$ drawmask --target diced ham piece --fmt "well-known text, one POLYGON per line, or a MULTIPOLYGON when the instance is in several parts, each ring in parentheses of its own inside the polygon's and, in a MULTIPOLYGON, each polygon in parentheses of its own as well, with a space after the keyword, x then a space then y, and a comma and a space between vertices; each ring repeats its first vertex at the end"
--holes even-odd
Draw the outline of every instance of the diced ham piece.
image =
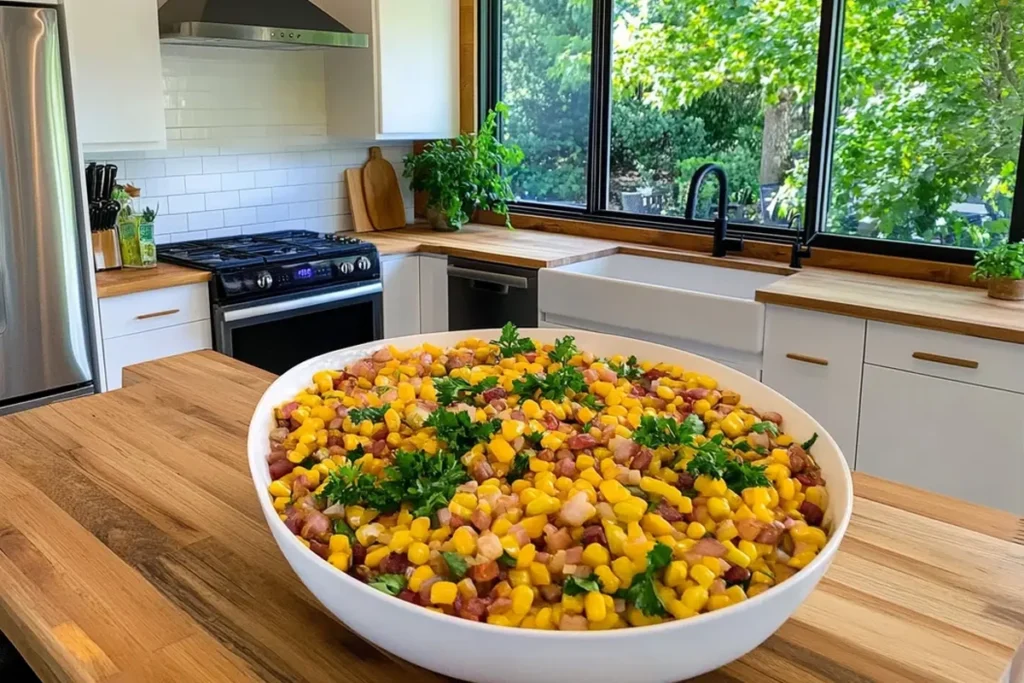
POLYGON ((612 451, 612 456, 615 462, 623 465, 640 452, 640 446, 633 441, 616 435, 609 442, 608 446, 612 451))
POLYGON ((770 445, 769 435, 766 433, 751 432, 745 436, 748 444, 755 449, 760 448, 767 449, 770 445))
POLYGON ((515 410, 510 413, 509 419, 516 420, 522 422, 526 421, 525 413, 520 410, 515 410))
POLYGON ((511 599, 502 597, 503 598, 497 598, 488 606, 488 614, 494 615, 499 614, 503 614, 511 609, 512 603, 511 599))
POLYGON ((289 433, 287 428, 279 427, 272 430, 269 435, 271 442, 276 443, 280 443, 287 439, 289 433))
POLYGON ((695 478, 688 472, 679 472, 677 481, 674 485, 682 491, 688 491, 693 489, 695 481, 695 478))
POLYGON ((269 468, 270 477, 273 480, 279 479, 292 471, 296 465, 285 458, 272 463, 269 468))
POLYGON ((359 378, 371 379, 375 377, 377 373, 371 361, 363 359, 349 366, 346 370, 349 374, 359 378))
POLYGON ((437 511, 436 515, 440 526, 444 526, 449 525, 452 517, 451 511, 447 508, 441 508, 437 511))
POLYGON ((481 457, 474 461, 470 468, 470 472, 474 480, 478 482, 482 482, 494 476, 494 471, 491 465, 486 459, 481 457))
POLYGON ((565 443, 568 448, 572 450, 579 450, 596 447, 598 444, 597 440, 592 436, 588 434, 578 434, 568 438, 565 443))
POLYGON ((687 389, 685 393, 686 398, 693 400, 705 399, 711 391, 705 388, 693 388, 691 389, 687 389))
POLYGON ((789 446, 788 453, 790 464, 790 471, 795 475, 802 473, 806 469, 808 461, 808 457, 805 450, 798 444, 794 443, 789 446))
POLYGON ((640 448, 639 452, 633 457, 630 463, 630 468, 634 470, 645 470, 650 464, 653 458, 653 452, 647 448, 640 448))
POLYGON ((522 547, 530 543, 530 538, 528 533, 522 525, 518 523, 509 528, 508 534, 514 537, 517 541, 520 547, 522 547))
POLYGON ((582 631, 588 629, 588 622, 586 617, 582 615, 577 615, 563 614, 559 623, 559 630, 566 631, 582 631))
POLYGON ((478 508, 473 511, 470 521, 477 530, 482 531, 487 530, 491 524, 491 515, 487 512, 478 508))
POLYGON ((585 382, 588 386, 598 379, 598 375, 597 371, 590 368, 588 368, 582 372, 583 377, 585 382))
POLYGON ((667 375, 667 373, 661 370, 654 368, 648 371, 644 375, 646 379, 653 381, 661 378, 667 375))
POLYGON ((561 423, 557 417, 557 416, 549 412, 543 416, 543 422, 546 428, 550 431, 557 431, 561 423))
POLYGON ((561 598, 562 594, 562 587, 556 584, 551 584, 540 587, 539 591, 544 599, 550 603, 558 602, 561 598))
POLYGON ((273 448, 268 456, 268 464, 272 464, 278 461, 286 458, 287 454, 286 450, 279 448, 273 448))
POLYGON ((382 559, 378 568, 381 573, 390 574, 404 574, 411 565, 405 554, 396 552, 391 552, 382 559))
POLYGON ((290 419, 292 412, 300 406, 297 402, 291 402, 281 407, 281 414, 284 419, 290 419))
POLYGON ((298 535, 300 534, 302 528, 305 515, 304 511, 293 507, 288 512, 284 522, 286 526, 293 534, 298 535))
POLYGON ((734 521, 741 540, 754 541, 764 528, 764 524, 758 520, 751 518, 747 518, 734 521))
POLYGON ((558 514, 560 520, 569 526, 576 527, 581 526, 596 514, 596 507, 589 502, 587 495, 583 491, 579 491, 563 504, 558 514))
POLYGON ((608 545, 606 534, 603 528, 600 524, 595 524, 584 527, 581 543, 585 546, 594 543, 606 546, 608 545))
POLYGON ((546 462, 550 462, 554 461, 555 457, 555 453, 550 449, 543 449, 537 453, 536 457, 541 460, 546 462))
POLYGON ((784 531, 784 527, 780 524, 777 525, 773 524, 768 526, 757 535, 754 542, 772 545, 776 544, 784 531))
POLYGON ((719 541, 713 538, 702 538, 691 548, 690 552, 700 556, 723 557, 727 552, 727 548, 719 541))
POLYGON ((329 539, 331 526, 330 519, 322 513, 316 510, 307 511, 301 532, 302 537, 308 540, 316 539, 325 541, 329 539))
POLYGON ((556 476, 572 477, 576 470, 575 462, 571 459, 567 458, 565 459, 558 460, 554 467, 554 472, 556 476))
POLYGON ((566 564, 579 564, 582 560, 582 555, 584 548, 581 546, 576 546, 566 550, 565 561, 566 564))
POLYGON ((727 585, 740 584, 750 579, 751 574, 748 569, 736 565, 731 567, 724 573, 723 577, 727 585))
POLYGON ((507 393, 505 389, 501 387, 494 387, 483 392, 481 396, 485 403, 489 403, 496 399, 502 399, 506 397, 507 393))
POLYGON ((389 348, 385 347, 376 351, 372 355, 372 360, 379 363, 384 363, 392 359, 392 355, 389 348))
POLYGON ((456 610, 457 616, 474 621, 480 621, 483 616, 487 611, 489 604, 488 599, 474 597, 462 602, 456 610))
POLYGON ((469 568, 469 577, 476 582, 484 582, 497 578, 499 572, 499 568, 497 562, 492 560, 474 565, 469 568))
POLYGON ((499 413, 506 410, 508 406, 507 401, 503 398, 496 398, 489 401, 489 405, 496 411, 499 413))
POLYGON ((810 525, 815 526, 821 526, 823 519, 823 512, 819 506, 815 504, 805 500, 799 508, 800 513, 804 516, 805 521, 810 525))
POLYGON ((656 511, 662 518, 671 523, 683 520, 683 515, 679 510, 663 500, 659 505, 656 511))
POLYGON ((778 426, 781 426, 783 419, 781 414, 772 411, 768 411, 763 413, 761 417, 765 421, 769 421, 774 423, 778 426))
POLYGON ((554 533, 545 535, 545 543, 548 551, 554 551, 563 550, 572 545, 572 539, 568 530, 564 528, 560 528, 554 533))

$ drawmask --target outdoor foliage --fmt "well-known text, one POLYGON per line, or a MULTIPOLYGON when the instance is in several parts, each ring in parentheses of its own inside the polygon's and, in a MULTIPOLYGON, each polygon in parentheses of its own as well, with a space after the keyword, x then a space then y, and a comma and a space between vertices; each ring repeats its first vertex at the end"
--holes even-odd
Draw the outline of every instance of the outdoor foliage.
MULTIPOLYGON (((1006 240, 1024 115, 1024 4, 1015 0, 847 0, 828 230, 895 239, 978 246, 1006 240)), ((622 193, 640 190, 660 196, 661 213, 680 214, 690 173, 706 160, 718 161, 730 172, 731 201, 747 219, 784 222, 804 209, 820 17, 820 0, 620 0, 615 6, 610 204, 620 206, 622 193), (770 207, 757 207, 762 188, 779 191, 770 207)), ((523 199, 581 203, 585 200, 591 24, 591 0, 503 0, 503 97, 512 110, 506 134, 524 148, 526 163, 512 176, 513 190, 523 199)))

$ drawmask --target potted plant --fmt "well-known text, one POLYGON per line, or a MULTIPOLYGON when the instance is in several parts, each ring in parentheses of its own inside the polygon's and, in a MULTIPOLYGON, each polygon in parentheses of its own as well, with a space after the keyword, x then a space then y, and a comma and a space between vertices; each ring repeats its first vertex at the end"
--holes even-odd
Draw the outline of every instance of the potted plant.
POLYGON ((987 282, 989 296, 996 299, 1017 301, 1024 300, 1024 243, 1008 243, 977 252, 975 268, 971 276, 973 280, 983 280, 987 282))
POLYGON ((507 107, 500 103, 488 114, 478 133, 464 134, 452 140, 438 140, 427 145, 421 153, 406 155, 403 175, 412 179, 412 189, 427 193, 427 218, 435 229, 452 231, 460 229, 477 209, 491 210, 505 217, 507 227, 511 228, 507 202, 514 198, 508 177, 502 173, 518 166, 524 157, 518 145, 501 143, 496 136, 500 116, 508 113, 507 107))

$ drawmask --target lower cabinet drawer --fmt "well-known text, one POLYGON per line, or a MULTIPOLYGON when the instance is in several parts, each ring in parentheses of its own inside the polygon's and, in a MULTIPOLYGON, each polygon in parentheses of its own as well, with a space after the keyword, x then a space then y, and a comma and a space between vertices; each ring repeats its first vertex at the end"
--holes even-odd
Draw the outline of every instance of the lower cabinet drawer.
POLYGON ((182 325, 109 339, 104 341, 104 359, 107 390, 119 389, 122 385, 122 370, 126 366, 188 352, 212 348, 212 335, 210 319, 206 319, 182 325))
POLYGON ((99 299, 100 314, 104 339, 108 339, 182 325, 210 318, 209 290, 207 284, 192 284, 140 292, 121 296, 99 299))

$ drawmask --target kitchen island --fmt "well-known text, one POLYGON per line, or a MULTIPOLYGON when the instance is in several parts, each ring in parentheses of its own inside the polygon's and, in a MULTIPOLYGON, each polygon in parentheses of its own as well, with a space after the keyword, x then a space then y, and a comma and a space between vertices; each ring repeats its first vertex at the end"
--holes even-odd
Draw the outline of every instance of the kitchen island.
MULTIPOLYGON (((274 376, 207 350, 126 368, 123 389, 0 418, 0 628, 45 681, 416 681, 442 679, 374 649, 325 613, 292 573, 265 526, 248 473, 245 440, 252 409, 274 376)), ((816 591, 784 626, 759 648, 703 681, 994 681, 1006 673, 1024 637, 1024 521, 1015 516, 856 474, 853 519, 835 561, 816 591)))

